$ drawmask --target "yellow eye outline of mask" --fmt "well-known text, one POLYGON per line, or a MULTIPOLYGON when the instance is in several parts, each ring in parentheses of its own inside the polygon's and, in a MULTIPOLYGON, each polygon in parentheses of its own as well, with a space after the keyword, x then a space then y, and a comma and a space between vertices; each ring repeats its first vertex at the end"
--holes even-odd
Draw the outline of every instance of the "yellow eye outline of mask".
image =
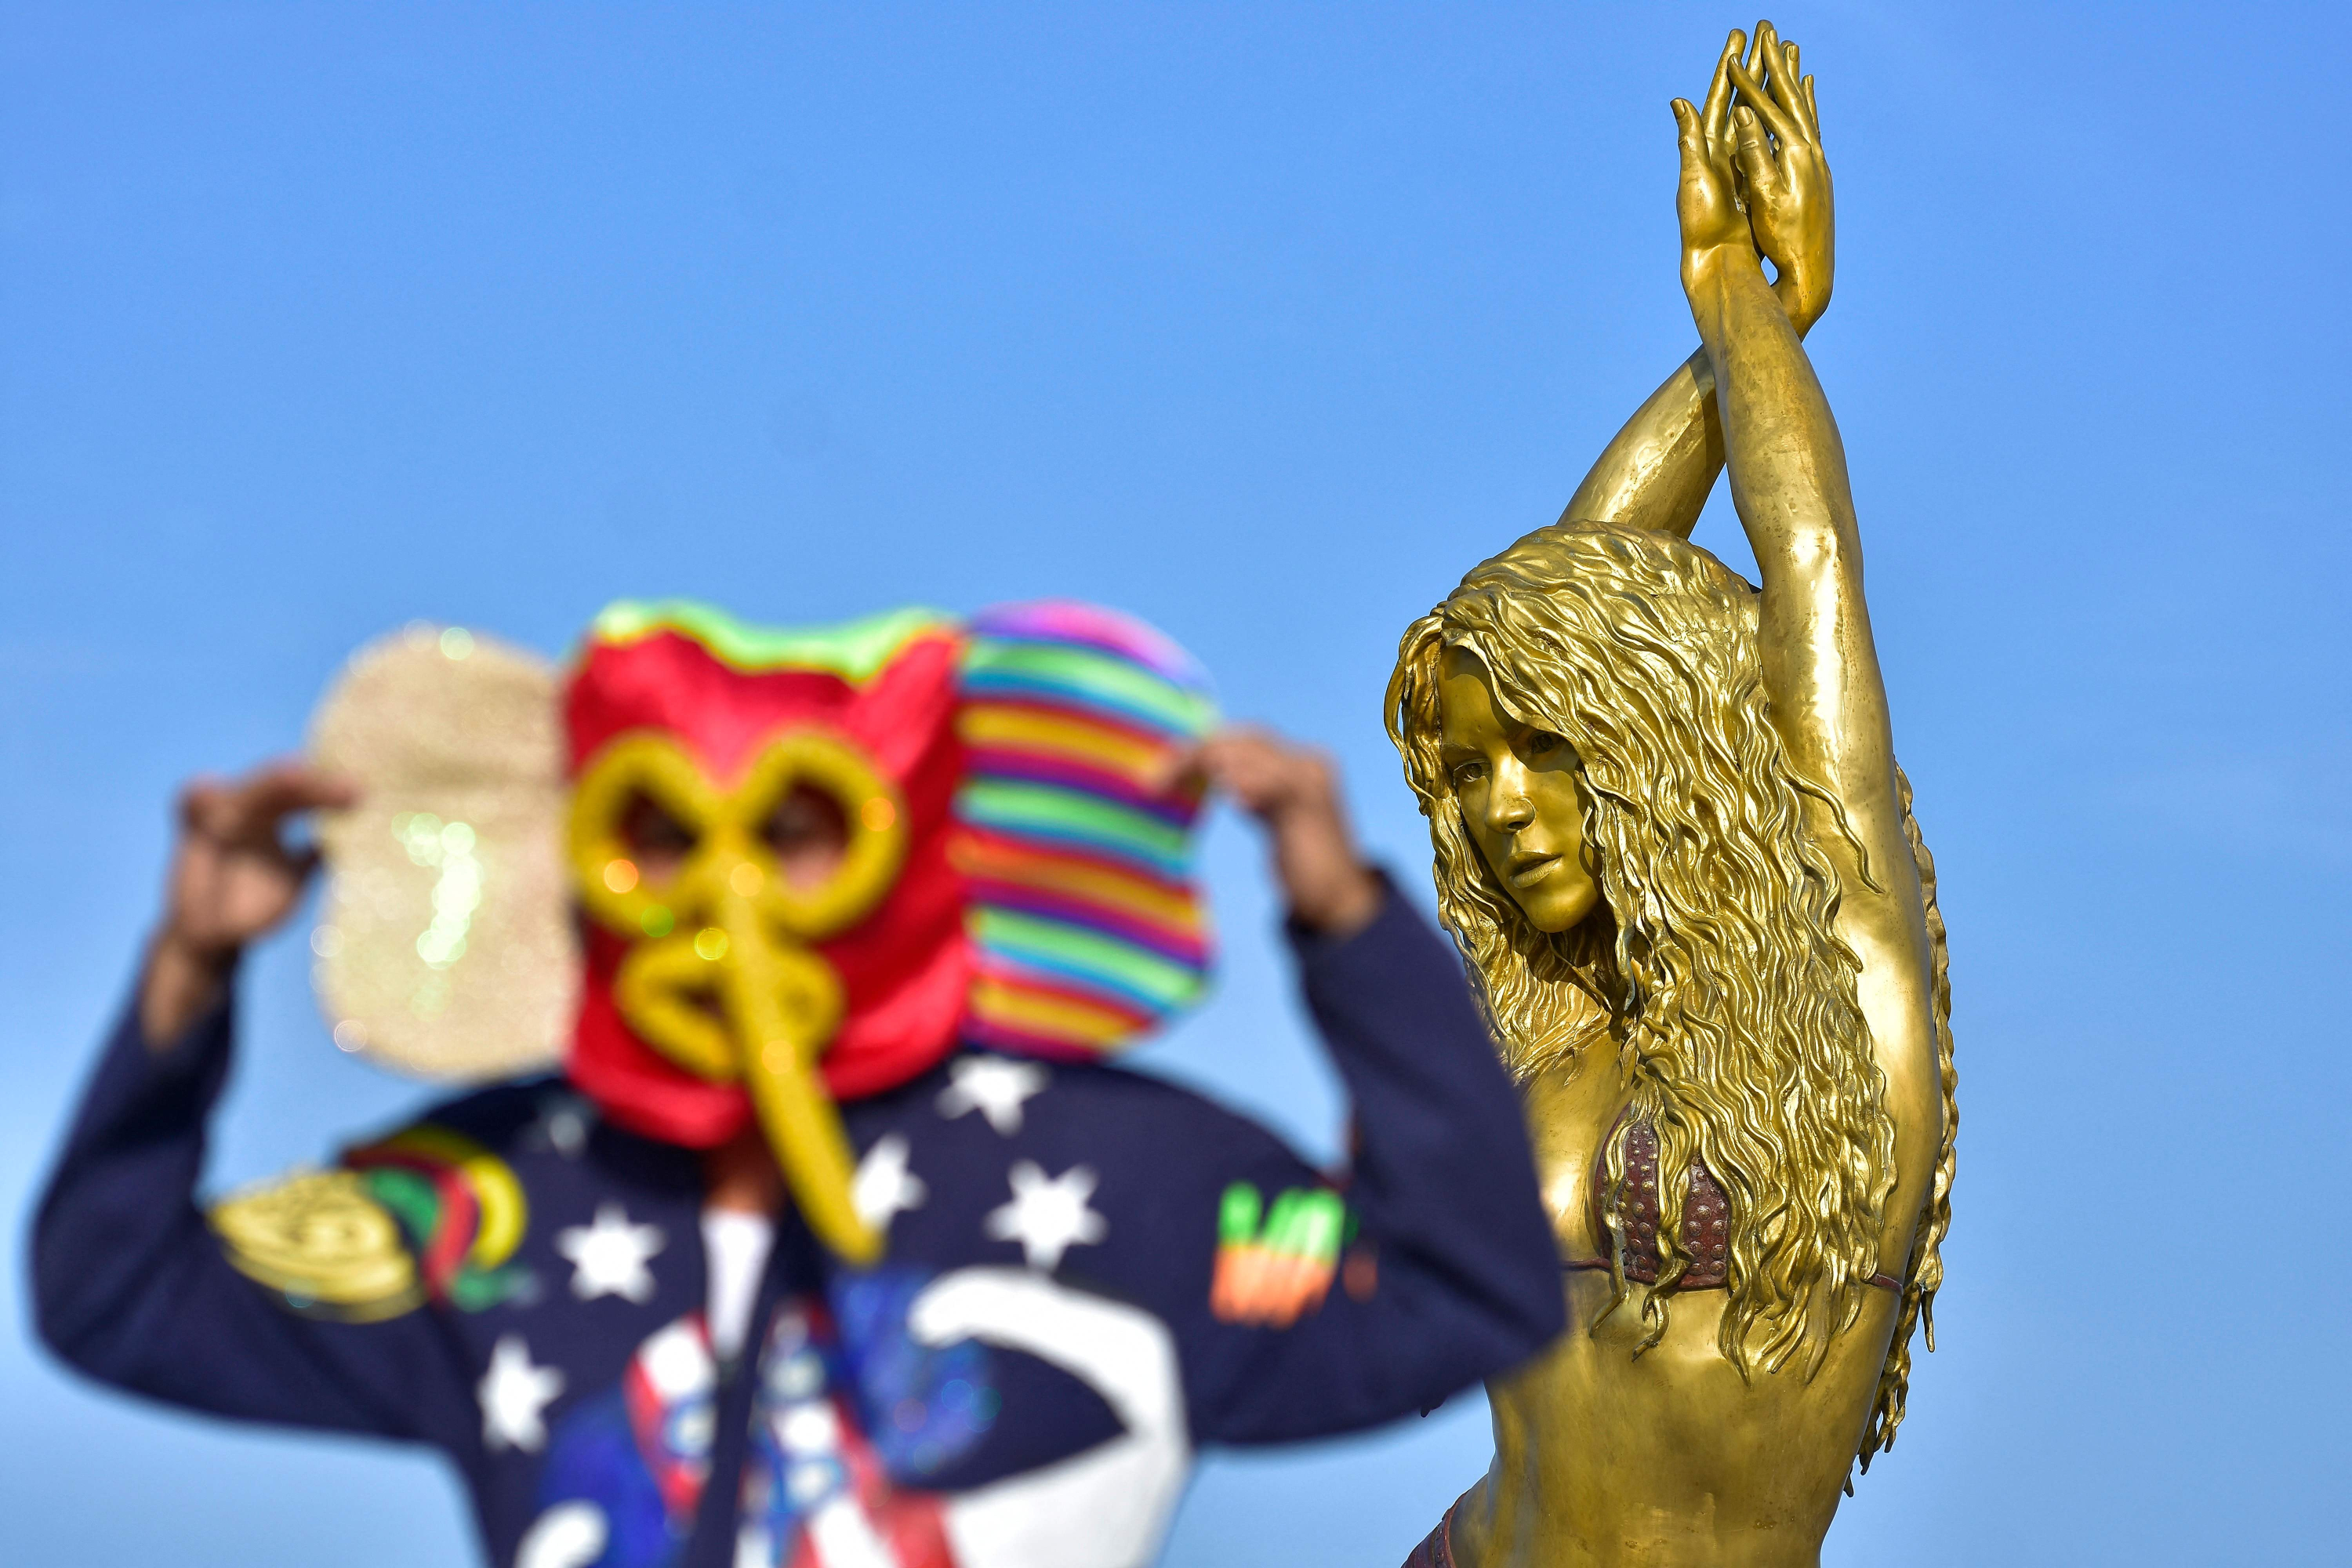
POLYGON ((837 975, 809 945, 850 929, 877 907, 897 879, 906 855, 905 807, 897 789, 854 745, 822 730, 798 730, 767 742, 734 788, 719 790, 673 737, 656 731, 632 731, 607 744, 575 783, 570 816, 568 855, 585 909, 606 928, 635 940, 614 982, 615 1005, 637 1035, 681 1067, 714 1082, 744 1081, 770 1144, 812 1229, 845 1259, 866 1264, 879 1258, 883 1238, 858 1216, 853 1201, 854 1161, 838 1117, 815 1067, 840 1026, 845 1005, 837 975), (828 795, 841 808, 848 837, 841 867, 815 889, 789 888, 761 834, 773 807, 802 784, 828 795), (642 795, 697 835, 697 845, 675 875, 657 886, 643 880, 622 830, 628 808, 642 795))

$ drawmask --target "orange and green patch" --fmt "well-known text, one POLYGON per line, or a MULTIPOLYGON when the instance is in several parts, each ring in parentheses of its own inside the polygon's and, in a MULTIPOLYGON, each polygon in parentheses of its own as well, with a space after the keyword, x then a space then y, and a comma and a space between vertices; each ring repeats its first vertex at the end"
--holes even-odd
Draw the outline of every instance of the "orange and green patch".
POLYGON ((1352 1235, 1354 1223, 1339 1194, 1326 1187, 1286 1189, 1267 1206, 1255 1184, 1236 1182, 1224 1190, 1219 1218, 1219 1243, 1212 1288, 1212 1313, 1223 1321, 1285 1327, 1320 1307, 1328 1290, 1341 1250, 1352 1235))

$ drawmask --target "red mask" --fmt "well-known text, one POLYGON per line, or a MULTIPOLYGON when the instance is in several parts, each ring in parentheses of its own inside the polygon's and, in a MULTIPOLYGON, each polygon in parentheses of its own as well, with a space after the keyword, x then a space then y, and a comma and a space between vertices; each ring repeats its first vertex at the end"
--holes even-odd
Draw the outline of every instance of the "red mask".
POLYGON ((850 1156, 831 1102, 872 1094, 919 1075, 963 1037, 1064 1057, 1106 1048, 1189 998, 1206 963, 1206 941, 1182 863, 1198 788, 1168 784, 1169 762, 1206 727, 1209 708, 1190 662, 1146 628, 1076 606, 1034 606, 965 626, 919 612, 903 612, 819 633, 751 629, 698 605, 622 606, 601 616, 573 670, 563 700, 573 796, 569 843, 575 888, 587 912, 586 981, 568 1073, 618 1123, 668 1142, 709 1148, 759 1119, 811 1224, 845 1257, 871 1258, 879 1242, 849 1207, 850 1156), (776 823, 822 818, 834 831, 817 870, 796 877, 776 823), (649 811, 669 837, 658 858, 631 837, 649 811))

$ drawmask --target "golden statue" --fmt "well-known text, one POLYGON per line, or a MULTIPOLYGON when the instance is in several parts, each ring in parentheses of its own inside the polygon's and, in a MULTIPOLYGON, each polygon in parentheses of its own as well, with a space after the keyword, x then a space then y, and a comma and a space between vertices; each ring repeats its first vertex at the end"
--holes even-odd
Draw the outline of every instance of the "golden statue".
POLYGON ((1490 1386, 1496 1458, 1418 1552, 1416 1563, 1780 1568, 1812 1564, 1855 1462, 1891 1444, 1903 1415, 1911 1339, 1940 1281, 1955 1123, 1945 948, 1931 863, 1913 821, 1865 608, 1858 534, 1839 433, 1800 340, 1828 302, 1833 255, 1830 178, 1799 53, 1759 23, 1753 44, 1733 32, 1702 107, 1677 99, 1682 279, 1703 344, 1612 440, 1556 523, 1483 563, 1403 637, 1386 709, 1408 779, 1430 821, 1441 910, 1479 984, 1499 1046, 1520 1080, 1563 1261, 1570 1328, 1539 1360, 1490 1386), (1727 454, 1733 498, 1763 577, 1760 593, 1687 538, 1727 454))

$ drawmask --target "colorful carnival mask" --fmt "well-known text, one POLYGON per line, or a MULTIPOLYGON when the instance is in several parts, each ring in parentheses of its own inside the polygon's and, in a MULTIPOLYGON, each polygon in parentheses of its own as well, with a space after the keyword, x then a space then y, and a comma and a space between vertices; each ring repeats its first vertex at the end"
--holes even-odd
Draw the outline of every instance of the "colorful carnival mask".
POLYGON ((431 1077, 491 1077, 562 1058, 572 1080, 622 1126, 688 1147, 715 1146, 758 1121, 814 1229, 845 1258, 872 1259, 880 1242, 852 1203, 851 1159, 833 1105, 918 1076, 963 1039, 1048 1058, 1084 1058, 1116 1048, 1196 994, 1207 964, 1207 933, 1188 869, 1198 794, 1171 765, 1211 721, 1204 680, 1183 653, 1139 624, 1082 605, 1042 605, 989 613, 966 625, 911 611, 811 633, 755 629, 698 605, 623 605, 600 616, 567 679, 465 631, 417 628, 360 653, 314 723, 315 760, 359 778, 365 798, 320 829, 334 876, 314 947, 320 992, 341 1046, 431 1077), (777 855, 778 814, 830 822, 836 840, 814 874, 777 855), (632 836, 649 814, 668 837, 659 863, 632 836))

